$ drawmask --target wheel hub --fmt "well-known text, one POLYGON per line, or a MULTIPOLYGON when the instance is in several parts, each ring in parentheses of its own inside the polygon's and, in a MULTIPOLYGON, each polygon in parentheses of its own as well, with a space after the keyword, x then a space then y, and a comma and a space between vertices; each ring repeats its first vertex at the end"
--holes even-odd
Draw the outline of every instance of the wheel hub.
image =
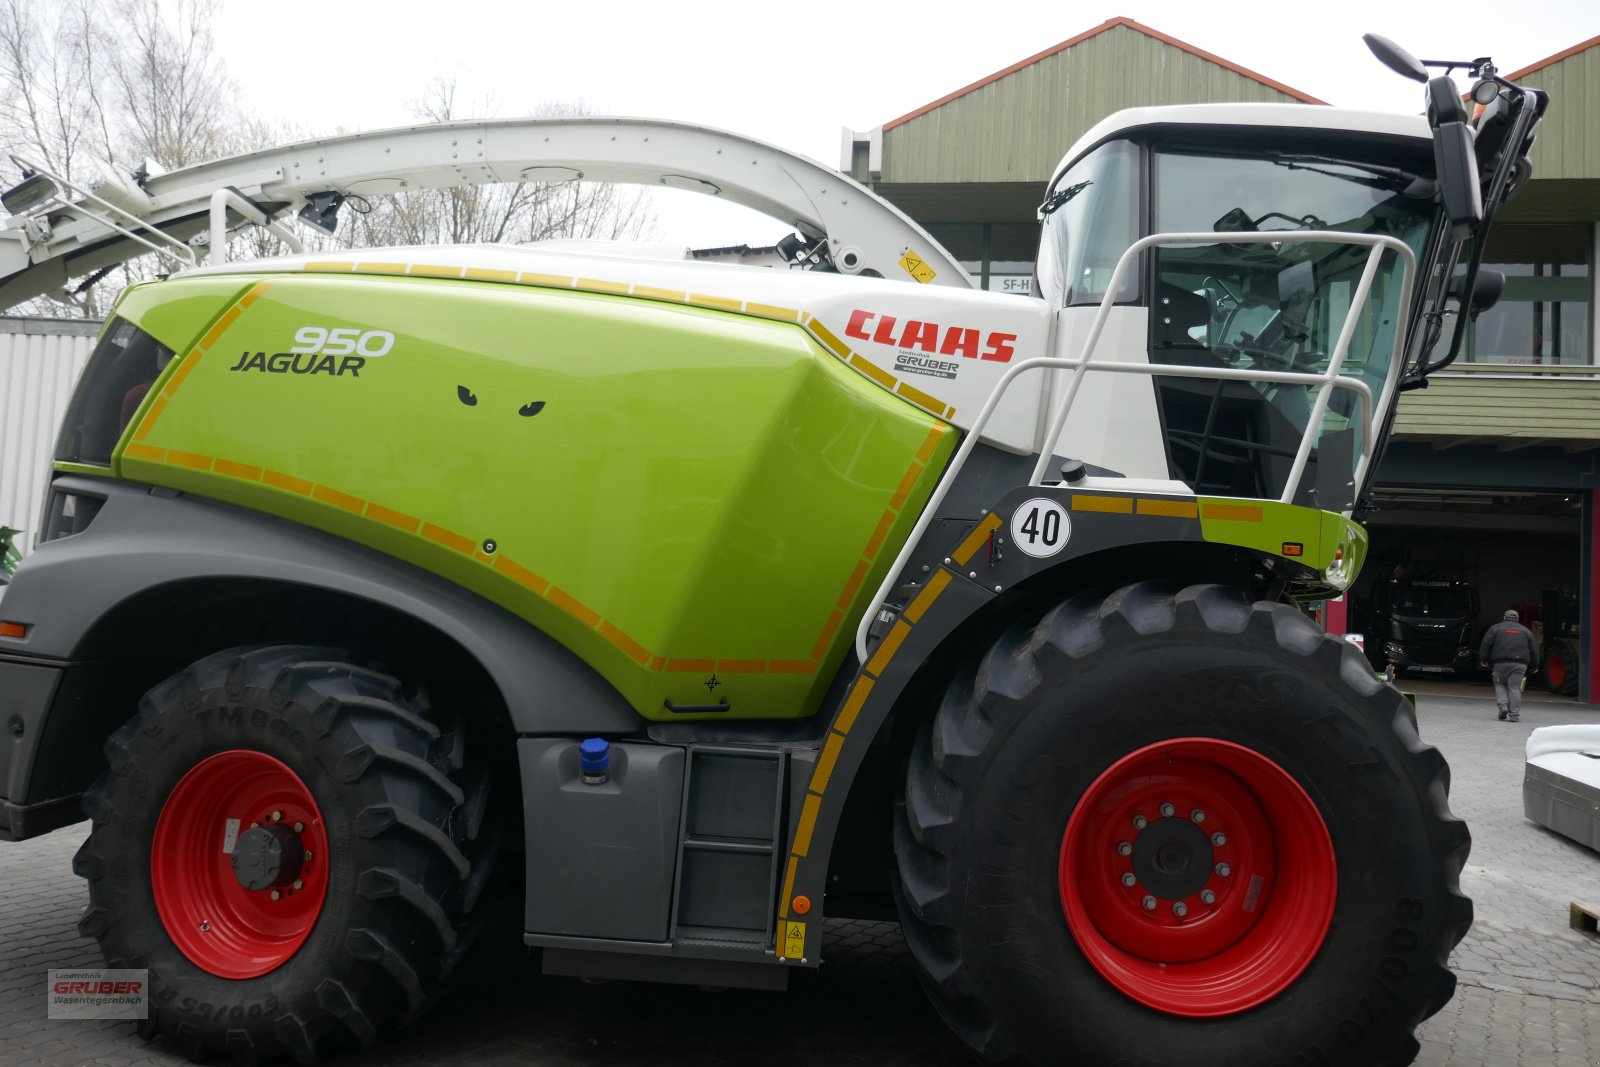
POLYGON ((1068 818, 1059 856, 1059 889, 1069 931, 1092 966, 1115 988, 1149 1007, 1179 1016, 1214 1017, 1245 1011, 1277 996, 1305 971, 1328 933, 1337 894, 1337 873, 1331 838, 1319 810, 1298 782, 1273 760, 1246 746, 1213 738, 1182 738, 1146 746, 1116 761, 1089 785, 1068 818))
POLYGON ((299 835, 289 827, 280 823, 248 829, 237 839, 231 861, 235 877, 244 889, 254 891, 289 886, 296 880, 304 866, 304 849, 299 835))
POLYGON ((251 979, 274 971, 299 950, 313 930, 327 895, 329 882, 328 839, 319 807, 306 784, 287 764, 258 750, 238 749, 218 753, 198 762, 173 787, 162 808, 151 843, 150 874, 152 894, 164 928, 184 956, 206 972, 227 979, 251 979))
POLYGON ((1163 900, 1180 900, 1198 894, 1212 875, 1213 851, 1206 833, 1191 821, 1174 817, 1158 819, 1139 832, 1132 843, 1131 859, 1135 885, 1163 900))

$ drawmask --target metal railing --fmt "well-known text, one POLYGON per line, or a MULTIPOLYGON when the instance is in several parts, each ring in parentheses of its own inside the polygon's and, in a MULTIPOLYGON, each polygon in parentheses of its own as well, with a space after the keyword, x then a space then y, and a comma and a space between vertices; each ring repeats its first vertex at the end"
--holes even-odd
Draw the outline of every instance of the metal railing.
POLYGON ((1156 234, 1137 241, 1118 260, 1078 358, 1042 357, 1026 360, 1007 369, 991 391, 858 624, 854 649, 861 663, 866 663, 868 631, 914 551, 921 541, 1006 391, 1021 374, 1048 369, 1073 370, 1072 378, 1049 423, 1028 486, 1041 485, 1087 373, 1096 372, 1304 386, 1316 392, 1280 501, 1291 504, 1298 490, 1335 388, 1351 390, 1360 401, 1363 427, 1359 458, 1353 473, 1355 484, 1362 484, 1374 453, 1382 410, 1365 381, 1341 374, 1348 349, 1367 303, 1380 262, 1387 250, 1400 257, 1401 284, 1395 317, 1394 343, 1380 401, 1386 407, 1402 368, 1406 320, 1416 268, 1415 255, 1405 243, 1386 235, 1328 231, 1272 231, 1258 232, 1156 234), (1324 243, 1369 247, 1369 254, 1326 368, 1319 372, 1274 371, 1098 361, 1093 356, 1123 278, 1141 253, 1155 245, 1324 243))

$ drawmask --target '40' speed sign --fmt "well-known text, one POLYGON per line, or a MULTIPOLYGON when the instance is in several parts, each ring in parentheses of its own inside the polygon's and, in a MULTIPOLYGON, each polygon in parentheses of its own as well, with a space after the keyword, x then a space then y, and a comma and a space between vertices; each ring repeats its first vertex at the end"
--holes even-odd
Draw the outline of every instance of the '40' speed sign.
POLYGON ((1026 554, 1035 557, 1048 557, 1059 553, 1065 546, 1070 536, 1070 518, 1065 508, 1055 500, 1048 498, 1034 498, 1025 502, 1013 512, 1009 525, 1012 543, 1026 554))

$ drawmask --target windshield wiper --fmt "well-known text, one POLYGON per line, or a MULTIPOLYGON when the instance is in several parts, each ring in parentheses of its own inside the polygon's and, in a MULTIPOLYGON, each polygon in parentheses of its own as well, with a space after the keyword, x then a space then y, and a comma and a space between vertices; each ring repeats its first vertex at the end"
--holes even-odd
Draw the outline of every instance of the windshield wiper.
POLYGON ((1300 154, 1268 153, 1267 159, 1288 169, 1305 170, 1375 188, 1399 190, 1418 197, 1432 196, 1433 181, 1399 168, 1316 155, 1300 154), (1326 169, 1329 165, 1361 171, 1383 181, 1370 180, 1326 169), (1426 187, 1426 191, 1409 192, 1420 183, 1426 187))
POLYGON ((1039 209, 1040 217, 1045 217, 1053 213, 1079 194, 1094 182, 1086 180, 1066 187, 1049 196, 1039 209))

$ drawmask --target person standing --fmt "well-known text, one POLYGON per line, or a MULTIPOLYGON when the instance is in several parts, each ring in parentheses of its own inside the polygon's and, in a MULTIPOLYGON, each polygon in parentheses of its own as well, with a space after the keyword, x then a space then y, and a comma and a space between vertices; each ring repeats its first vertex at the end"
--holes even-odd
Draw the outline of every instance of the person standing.
POLYGON ((1479 662, 1490 667, 1500 720, 1520 722, 1520 699, 1525 674, 1537 671, 1538 651, 1533 633, 1520 623, 1518 611, 1508 609, 1504 612, 1503 620, 1486 630, 1480 647, 1479 662))

